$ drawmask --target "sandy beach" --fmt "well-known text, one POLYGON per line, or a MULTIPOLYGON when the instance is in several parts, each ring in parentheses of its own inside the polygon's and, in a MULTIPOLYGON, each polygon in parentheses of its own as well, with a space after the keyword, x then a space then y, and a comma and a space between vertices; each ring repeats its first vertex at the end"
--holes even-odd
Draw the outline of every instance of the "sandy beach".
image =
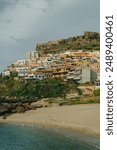
POLYGON ((80 132, 86 134, 92 135, 96 137, 99 137, 100 123, 100 105, 98 104, 83 104, 81 105, 63 106, 51 107, 45 108, 41 108, 34 110, 29 111, 24 113, 18 114, 14 114, 10 116, 6 119, 4 121, 1 117, 0 120, 0 122, 13 123, 17 123, 22 125, 29 124, 34 126, 35 125, 40 125, 49 127, 62 128, 70 129, 71 130, 80 132))

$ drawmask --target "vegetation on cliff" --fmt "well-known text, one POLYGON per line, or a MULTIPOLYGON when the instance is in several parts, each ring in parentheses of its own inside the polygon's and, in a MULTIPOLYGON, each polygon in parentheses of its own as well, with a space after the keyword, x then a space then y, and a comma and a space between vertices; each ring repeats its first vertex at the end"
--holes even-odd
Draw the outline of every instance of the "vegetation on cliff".
POLYGON ((7 78, 0 77, 0 116, 6 116, 12 113, 19 113, 24 112, 29 110, 43 107, 47 107, 55 105, 60 105, 58 106, 67 105, 81 104, 92 103, 98 103, 100 102, 99 93, 100 95, 100 90, 98 89, 94 91, 92 95, 84 95, 79 87, 76 83, 72 82, 67 82, 67 83, 61 80, 42 80, 44 81, 36 80, 22 81, 18 80, 18 81, 13 79, 15 78, 11 77, 5 77, 7 78))
POLYGON ((69 89, 68 84, 60 80, 42 80, 44 81, 36 80, 32 80, 21 82, 22 81, 17 81, 12 78, 2 78, 1 76, 0 81, 0 96, 18 97, 23 97, 36 98, 59 97, 63 97, 69 89))
POLYGON ((50 41, 46 43, 41 44, 37 44, 36 48, 37 52, 38 50, 40 54, 41 55, 49 53, 56 53, 63 52, 67 50, 99 50, 100 48, 100 34, 95 32, 84 32, 84 35, 79 36, 71 37, 67 39, 63 39, 54 41, 50 41))
MULTIPOLYGON (((62 80, 51 79, 41 80, 43 81, 37 80, 30 80, 26 81, 18 80, 14 80, 14 78, 12 77, 4 77, 6 78, 0 77, 0 97, 5 97, 18 99, 23 98, 23 99, 26 103, 28 98, 28 100, 34 100, 39 99, 37 100, 44 98, 53 98, 60 97, 67 98, 68 96, 68 100, 75 92, 76 96, 76 97, 80 97, 83 95, 84 95, 78 84, 77 84, 74 82, 65 82, 62 80)), ((94 91, 92 94, 93 98, 94 97, 100 96, 100 89, 96 89, 98 90, 94 90, 94 91)))

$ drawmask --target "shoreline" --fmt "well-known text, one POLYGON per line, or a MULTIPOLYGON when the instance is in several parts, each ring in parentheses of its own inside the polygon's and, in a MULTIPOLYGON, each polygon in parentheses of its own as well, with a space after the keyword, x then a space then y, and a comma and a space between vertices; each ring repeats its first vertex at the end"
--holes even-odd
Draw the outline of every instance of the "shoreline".
POLYGON ((13 114, 9 116, 8 117, 8 118, 4 120, 0 117, 0 123, 9 123, 21 125, 19 124, 23 125, 21 126, 27 125, 39 127, 38 126, 49 128, 60 129, 76 133, 78 133, 86 135, 100 139, 99 138, 100 134, 99 131, 100 133, 99 127, 100 129, 100 105, 98 104, 79 104, 81 105, 62 106, 51 107, 43 108, 39 108, 35 110, 31 110, 24 113, 18 114, 13 114))

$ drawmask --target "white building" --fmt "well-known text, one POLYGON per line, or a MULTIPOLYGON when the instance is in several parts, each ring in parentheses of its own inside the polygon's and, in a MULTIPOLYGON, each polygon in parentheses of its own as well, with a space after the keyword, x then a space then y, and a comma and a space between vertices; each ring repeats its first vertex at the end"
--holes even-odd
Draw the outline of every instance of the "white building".
POLYGON ((18 77, 24 77, 28 75, 29 69, 24 67, 20 68, 16 68, 16 70, 18 73, 18 77))
POLYGON ((22 60, 18 60, 13 64, 17 66, 22 66, 27 64, 27 60, 23 59, 22 60))
POLYGON ((10 71, 5 70, 5 71, 2 72, 2 77, 10 76, 10 71))
POLYGON ((41 80, 45 79, 45 78, 44 74, 28 74, 25 78, 25 80, 29 80, 34 79, 41 80))
POLYGON ((37 51, 33 51, 31 52, 27 52, 26 55, 26 59, 29 60, 38 60, 39 58, 39 53, 37 51))

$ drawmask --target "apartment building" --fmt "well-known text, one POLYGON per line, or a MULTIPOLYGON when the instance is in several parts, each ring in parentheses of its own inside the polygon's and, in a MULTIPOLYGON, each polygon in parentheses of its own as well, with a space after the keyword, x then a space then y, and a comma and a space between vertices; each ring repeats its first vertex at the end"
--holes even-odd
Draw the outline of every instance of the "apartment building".
POLYGON ((39 58, 39 53, 36 51, 30 51, 32 52, 27 52, 26 55, 26 59, 31 61, 34 60, 38 60, 39 58))
POLYGON ((89 67, 87 66, 83 67, 84 68, 80 67, 79 67, 74 70, 70 72, 68 72, 67 76, 66 74, 66 79, 69 80, 73 80, 77 82, 78 83, 82 83, 91 82, 91 71, 89 67))

